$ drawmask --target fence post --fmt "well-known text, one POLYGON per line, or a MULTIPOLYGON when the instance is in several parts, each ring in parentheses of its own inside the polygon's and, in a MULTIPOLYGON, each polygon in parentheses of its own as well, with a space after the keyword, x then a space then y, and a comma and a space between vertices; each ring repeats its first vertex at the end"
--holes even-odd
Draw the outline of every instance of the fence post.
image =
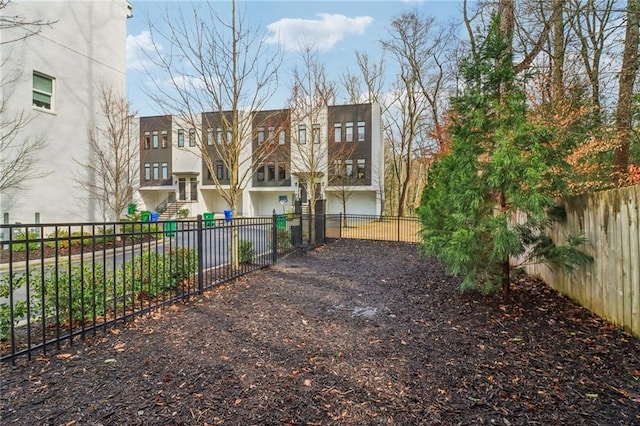
POLYGON ((199 294, 202 294, 204 290, 203 252, 203 217, 200 213, 197 216, 196 245, 198 260, 198 290, 199 294))
POLYGON ((272 264, 276 264, 277 263, 278 255, 278 243, 277 220, 277 216, 275 213, 272 218, 272 264))
POLYGON ((339 221, 339 239, 343 238, 342 237, 342 230, 343 218, 343 214, 344 213, 340 212, 339 221))
POLYGON ((400 220, 401 218, 398 214, 397 219, 397 241, 400 241, 400 220))

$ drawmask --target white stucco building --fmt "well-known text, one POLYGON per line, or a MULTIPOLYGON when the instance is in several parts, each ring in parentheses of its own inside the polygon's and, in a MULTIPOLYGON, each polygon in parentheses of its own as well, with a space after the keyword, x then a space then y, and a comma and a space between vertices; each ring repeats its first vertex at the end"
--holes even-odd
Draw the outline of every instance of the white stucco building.
MULTIPOLYGON (((22 182, 22 188, 10 188, 0 193, 0 211, 4 223, 12 223, 101 221, 105 219, 100 206, 76 182, 88 173, 82 163, 90 158, 88 147, 88 131, 101 121, 100 87, 109 87, 126 97, 126 19, 131 16, 131 6, 126 0, 50 1, 12 0, 0 13, 8 17, 18 17, 28 22, 40 21, 52 24, 38 27, 18 27, 0 29, 0 62, 2 77, 1 95, 6 103, 2 112, 2 121, 9 120, 23 113, 29 117, 29 121, 16 136, 17 141, 43 137, 47 145, 38 152, 33 167, 41 177, 22 182), (37 33, 29 35, 35 29, 37 33)), ((8 149, 2 152, 3 164, 14 154, 8 149)))

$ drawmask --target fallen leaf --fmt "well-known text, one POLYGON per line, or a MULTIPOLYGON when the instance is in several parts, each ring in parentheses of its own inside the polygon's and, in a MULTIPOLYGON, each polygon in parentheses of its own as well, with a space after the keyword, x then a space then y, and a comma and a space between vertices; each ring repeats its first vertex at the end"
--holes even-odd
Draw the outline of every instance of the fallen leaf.
POLYGON ((304 319, 302 319, 302 323, 305 325, 308 325, 308 321, 304 319))
POLYGON ((236 405, 236 406, 240 404, 242 400, 241 399, 237 399, 234 401, 234 405, 236 405))
POLYGON ((73 355, 73 354, 66 353, 62 353, 55 356, 59 359, 68 359, 74 356, 73 355))
POLYGON ((105 359, 104 363, 115 363, 116 361, 116 359, 105 359))
POLYGON ((125 350, 126 344, 127 343, 116 343, 113 348, 117 351, 119 352, 123 352, 125 350))
POLYGON ((586 396, 590 398, 598 398, 599 395, 597 394, 591 393, 587 393, 586 396))
POLYGON ((109 332, 114 335, 118 335, 120 334, 120 330, 115 328, 111 328, 110 330, 109 328, 109 332))
POLYGON ((305 379, 304 382, 304 386, 309 387, 311 387, 312 383, 310 379, 305 379))

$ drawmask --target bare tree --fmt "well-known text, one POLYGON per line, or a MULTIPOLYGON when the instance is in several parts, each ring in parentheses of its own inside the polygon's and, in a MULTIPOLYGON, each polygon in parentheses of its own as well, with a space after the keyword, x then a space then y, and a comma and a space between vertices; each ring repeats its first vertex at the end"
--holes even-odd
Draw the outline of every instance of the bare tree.
POLYGON ((302 46, 300 52, 301 65, 293 69, 292 74, 293 87, 289 102, 289 106, 294 127, 292 134, 292 163, 296 168, 295 172, 299 175, 299 184, 304 187, 309 198, 309 211, 312 216, 315 212, 315 205, 322 192, 318 190, 324 182, 325 175, 329 159, 329 144, 327 132, 320 123, 327 122, 326 114, 328 105, 333 104, 335 99, 335 84, 327 78, 325 67, 318 59, 316 49, 312 46, 302 46))
MULTIPOLYGON (((264 34, 249 25, 238 11, 234 0, 230 4, 230 15, 225 19, 215 8, 221 3, 203 2, 194 6, 190 18, 179 12, 167 10, 161 22, 148 22, 155 49, 155 57, 149 59, 167 78, 163 80, 154 78, 155 86, 147 93, 165 112, 173 113, 180 122, 192 129, 199 129, 202 125, 202 113, 214 113, 226 143, 213 144, 216 161, 221 161, 228 172, 228 181, 222 183, 215 172, 213 158, 208 148, 206 132, 194 132, 197 155, 202 159, 212 177, 219 193, 228 205, 233 215, 237 214, 240 200, 245 187, 252 177, 256 166, 262 162, 264 157, 251 152, 252 140, 251 111, 261 111, 278 88, 278 71, 282 58, 281 52, 267 52, 264 34)), ((237 229, 232 238, 232 262, 237 265, 237 229)))
POLYGON ((132 134, 136 132, 131 129, 132 121, 135 115, 131 110, 128 100, 112 88, 103 86, 99 90, 101 114, 99 121, 104 123, 104 126, 98 126, 88 129, 88 136, 89 152, 86 158, 74 160, 79 164, 83 166, 86 174, 75 179, 78 185, 86 191, 89 197, 97 201, 105 220, 117 221, 125 210, 128 204, 132 202, 134 188, 138 183, 139 172, 138 167, 139 144, 136 137, 132 142, 132 134))
POLYGON ((640 0, 628 0, 627 7, 626 33, 621 70, 619 76, 619 91, 616 115, 616 128, 618 146, 614 152, 614 178, 619 182, 625 181, 629 162, 632 127, 633 95, 640 63, 639 57, 640 41, 640 0))
MULTIPOLYGON (((40 151, 47 146, 46 135, 28 136, 22 135, 22 131, 26 129, 34 117, 28 112, 22 109, 16 110, 10 108, 10 100, 14 93, 16 83, 20 78, 23 70, 19 68, 11 69, 10 48, 6 47, 8 53, 2 60, 0 64, 2 71, 0 77, 0 192, 5 193, 11 190, 21 189, 27 181, 40 178, 50 174, 36 168, 40 151)), ((37 34, 45 27, 50 27, 54 22, 41 20, 31 20, 24 16, 11 14, 8 7, 11 3, 7 0, 0 0, 0 45, 5 45, 16 42, 37 34)))
POLYGON ((393 142, 392 157, 393 176, 397 183, 399 194, 397 208, 398 215, 405 215, 416 155, 424 151, 425 146, 434 143, 426 137, 430 130, 437 128, 439 124, 444 78, 444 67, 445 47, 452 34, 449 30, 438 26, 434 18, 422 16, 415 11, 403 14, 392 20, 389 32, 389 38, 381 41, 382 46, 400 66, 400 72, 393 87, 393 96, 386 109, 388 122, 385 134, 387 140, 393 142))
POLYGON ((9 0, 0 0, 0 31, 10 29, 18 29, 21 31, 12 33, 12 37, 6 39, 4 34, 0 41, 0 45, 12 43, 40 33, 44 27, 51 27, 56 21, 48 21, 40 19, 33 20, 21 15, 12 14, 9 8, 11 1, 9 0))

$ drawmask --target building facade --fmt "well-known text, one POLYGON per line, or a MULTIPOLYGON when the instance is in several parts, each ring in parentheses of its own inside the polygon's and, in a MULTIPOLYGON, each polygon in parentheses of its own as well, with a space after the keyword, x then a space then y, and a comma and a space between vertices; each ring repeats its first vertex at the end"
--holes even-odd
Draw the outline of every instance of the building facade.
POLYGON ((30 175, 38 177, 4 189, 0 195, 0 209, 4 223, 95 221, 107 220, 103 206, 77 182, 97 178, 88 174, 86 164, 91 158, 88 140, 88 130, 102 125, 100 87, 108 87, 126 98, 126 19, 131 16, 131 5, 125 0, 78 1, 40 1, 12 0, 0 11, 3 15, 22 18, 27 22, 50 23, 38 27, 8 26, 1 28, 0 63, 2 68, 1 95, 3 99, 2 118, 3 126, 22 115, 27 118, 27 124, 19 128, 13 137, 12 146, 3 151, 3 167, 11 166, 11 156, 17 154, 20 144, 40 138, 44 146, 34 153, 30 175))
MULTIPOLYGON (((245 177, 237 214, 244 216, 264 216, 287 211, 293 208, 294 201, 300 199, 304 205, 310 201, 308 178, 314 172, 316 198, 327 200, 327 213, 380 214, 384 184, 381 114, 380 107, 374 104, 328 106, 318 116, 318 122, 293 122, 289 110, 256 111, 242 117, 250 127, 249 140, 242 141, 238 174, 245 177), (309 157, 309 152, 313 152, 318 161, 311 162, 302 160, 309 157)), ((172 217, 179 210, 188 211, 189 216, 210 212, 221 213, 230 207, 222 193, 229 185, 228 163, 220 156, 232 136, 223 124, 229 122, 229 112, 207 112, 199 116, 197 129, 182 124, 180 118, 169 116, 141 117, 139 122, 140 140, 140 196, 142 209, 164 212, 164 218, 172 217)))

